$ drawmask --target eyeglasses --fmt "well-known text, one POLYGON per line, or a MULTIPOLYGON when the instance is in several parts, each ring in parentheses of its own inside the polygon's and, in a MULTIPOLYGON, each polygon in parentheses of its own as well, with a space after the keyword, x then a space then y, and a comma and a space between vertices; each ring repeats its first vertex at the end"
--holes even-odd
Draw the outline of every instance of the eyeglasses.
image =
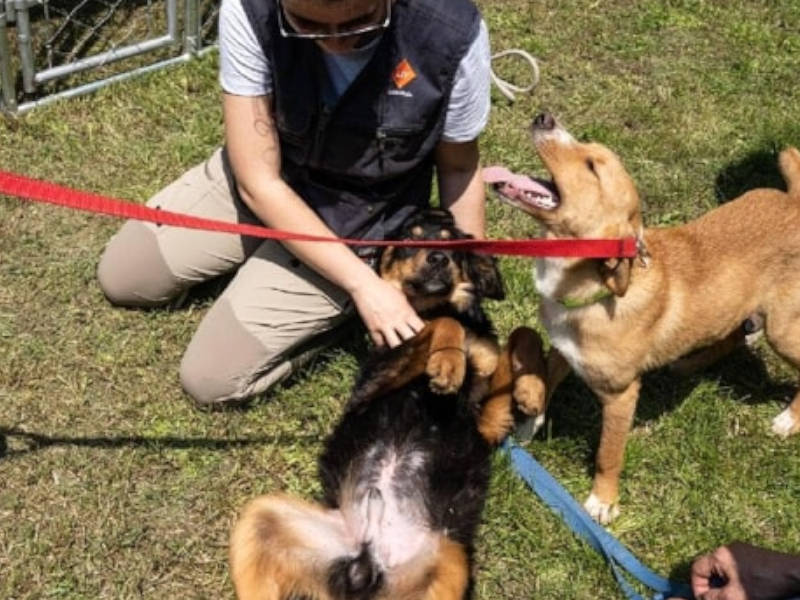
POLYGON ((385 9, 386 16, 382 22, 362 24, 365 18, 357 18, 338 25, 332 25, 303 18, 286 12, 282 0, 277 0, 277 7, 278 25, 281 36, 285 38, 320 39, 330 39, 356 36, 385 29, 390 25, 392 0, 386 0, 385 9))

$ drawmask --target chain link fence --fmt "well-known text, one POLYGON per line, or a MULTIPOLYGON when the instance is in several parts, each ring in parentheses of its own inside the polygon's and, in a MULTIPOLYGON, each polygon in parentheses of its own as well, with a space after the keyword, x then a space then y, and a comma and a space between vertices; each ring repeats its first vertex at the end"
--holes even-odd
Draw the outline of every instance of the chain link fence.
POLYGON ((11 113, 22 112, 57 99, 88 93, 115 81, 191 59, 210 50, 216 44, 217 22, 221 0, 0 0, 0 110, 11 113))

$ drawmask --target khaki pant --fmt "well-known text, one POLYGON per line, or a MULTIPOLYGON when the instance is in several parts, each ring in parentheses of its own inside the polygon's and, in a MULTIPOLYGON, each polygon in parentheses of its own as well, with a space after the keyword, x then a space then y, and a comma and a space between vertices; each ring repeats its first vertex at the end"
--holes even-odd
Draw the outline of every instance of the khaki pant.
MULTIPOLYGON (((354 321, 344 324, 354 313, 351 300, 345 292, 300 262, 278 242, 205 231, 157 225, 149 222, 127 221, 108 244, 97 267, 100 287, 112 303, 125 306, 148 307, 165 305, 196 284, 235 270, 235 276, 204 317, 183 357, 180 368, 180 383, 198 405, 205 406, 244 399, 264 391, 284 378, 334 337, 337 324, 357 326, 354 321)), ((219 220, 258 224, 257 220, 232 191, 230 171, 222 151, 218 149, 208 161, 195 167, 153 197, 147 206, 219 220)))

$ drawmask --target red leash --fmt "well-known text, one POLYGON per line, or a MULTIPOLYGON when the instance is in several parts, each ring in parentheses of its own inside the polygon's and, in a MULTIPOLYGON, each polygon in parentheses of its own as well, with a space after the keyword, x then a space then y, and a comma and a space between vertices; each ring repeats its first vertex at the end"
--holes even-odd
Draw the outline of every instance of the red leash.
POLYGON ((353 246, 390 246, 446 247, 485 253, 518 256, 605 258, 610 257, 635 257, 637 253, 635 238, 611 239, 537 239, 515 240, 367 240, 323 237, 283 231, 254 225, 225 222, 151 208, 146 206, 71 189, 50 183, 7 172, 0 171, 0 193, 24 199, 64 206, 83 211, 180 227, 237 234, 269 239, 344 243, 353 246))

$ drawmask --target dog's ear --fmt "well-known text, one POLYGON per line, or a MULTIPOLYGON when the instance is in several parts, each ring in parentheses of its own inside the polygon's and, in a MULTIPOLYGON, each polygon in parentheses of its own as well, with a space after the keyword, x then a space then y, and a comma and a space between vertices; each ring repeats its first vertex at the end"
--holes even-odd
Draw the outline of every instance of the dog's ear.
MULTIPOLYGON (((598 261, 598 272, 602 282, 615 296, 621 297, 625 295, 629 286, 633 264, 633 259, 625 258, 610 258, 598 261)), ((648 255, 643 240, 643 227, 640 216, 637 212, 628 222, 621 225, 609 226, 603 232, 602 237, 612 238, 635 237, 640 258, 644 261, 648 255)))
POLYGON ((502 277, 497 266, 497 262, 494 257, 482 254, 474 253, 469 253, 466 258, 466 275, 476 288, 476 292, 479 297, 501 300, 505 298, 505 292, 502 277))
POLYGON ((632 265, 632 259, 618 258, 610 258, 598 262, 598 271, 604 285, 615 295, 619 297, 624 296, 627 291, 630 281, 632 265))
POLYGON ((376 254, 375 263, 375 269, 379 276, 383 277, 386 272, 393 261, 395 246, 380 246, 376 254))

